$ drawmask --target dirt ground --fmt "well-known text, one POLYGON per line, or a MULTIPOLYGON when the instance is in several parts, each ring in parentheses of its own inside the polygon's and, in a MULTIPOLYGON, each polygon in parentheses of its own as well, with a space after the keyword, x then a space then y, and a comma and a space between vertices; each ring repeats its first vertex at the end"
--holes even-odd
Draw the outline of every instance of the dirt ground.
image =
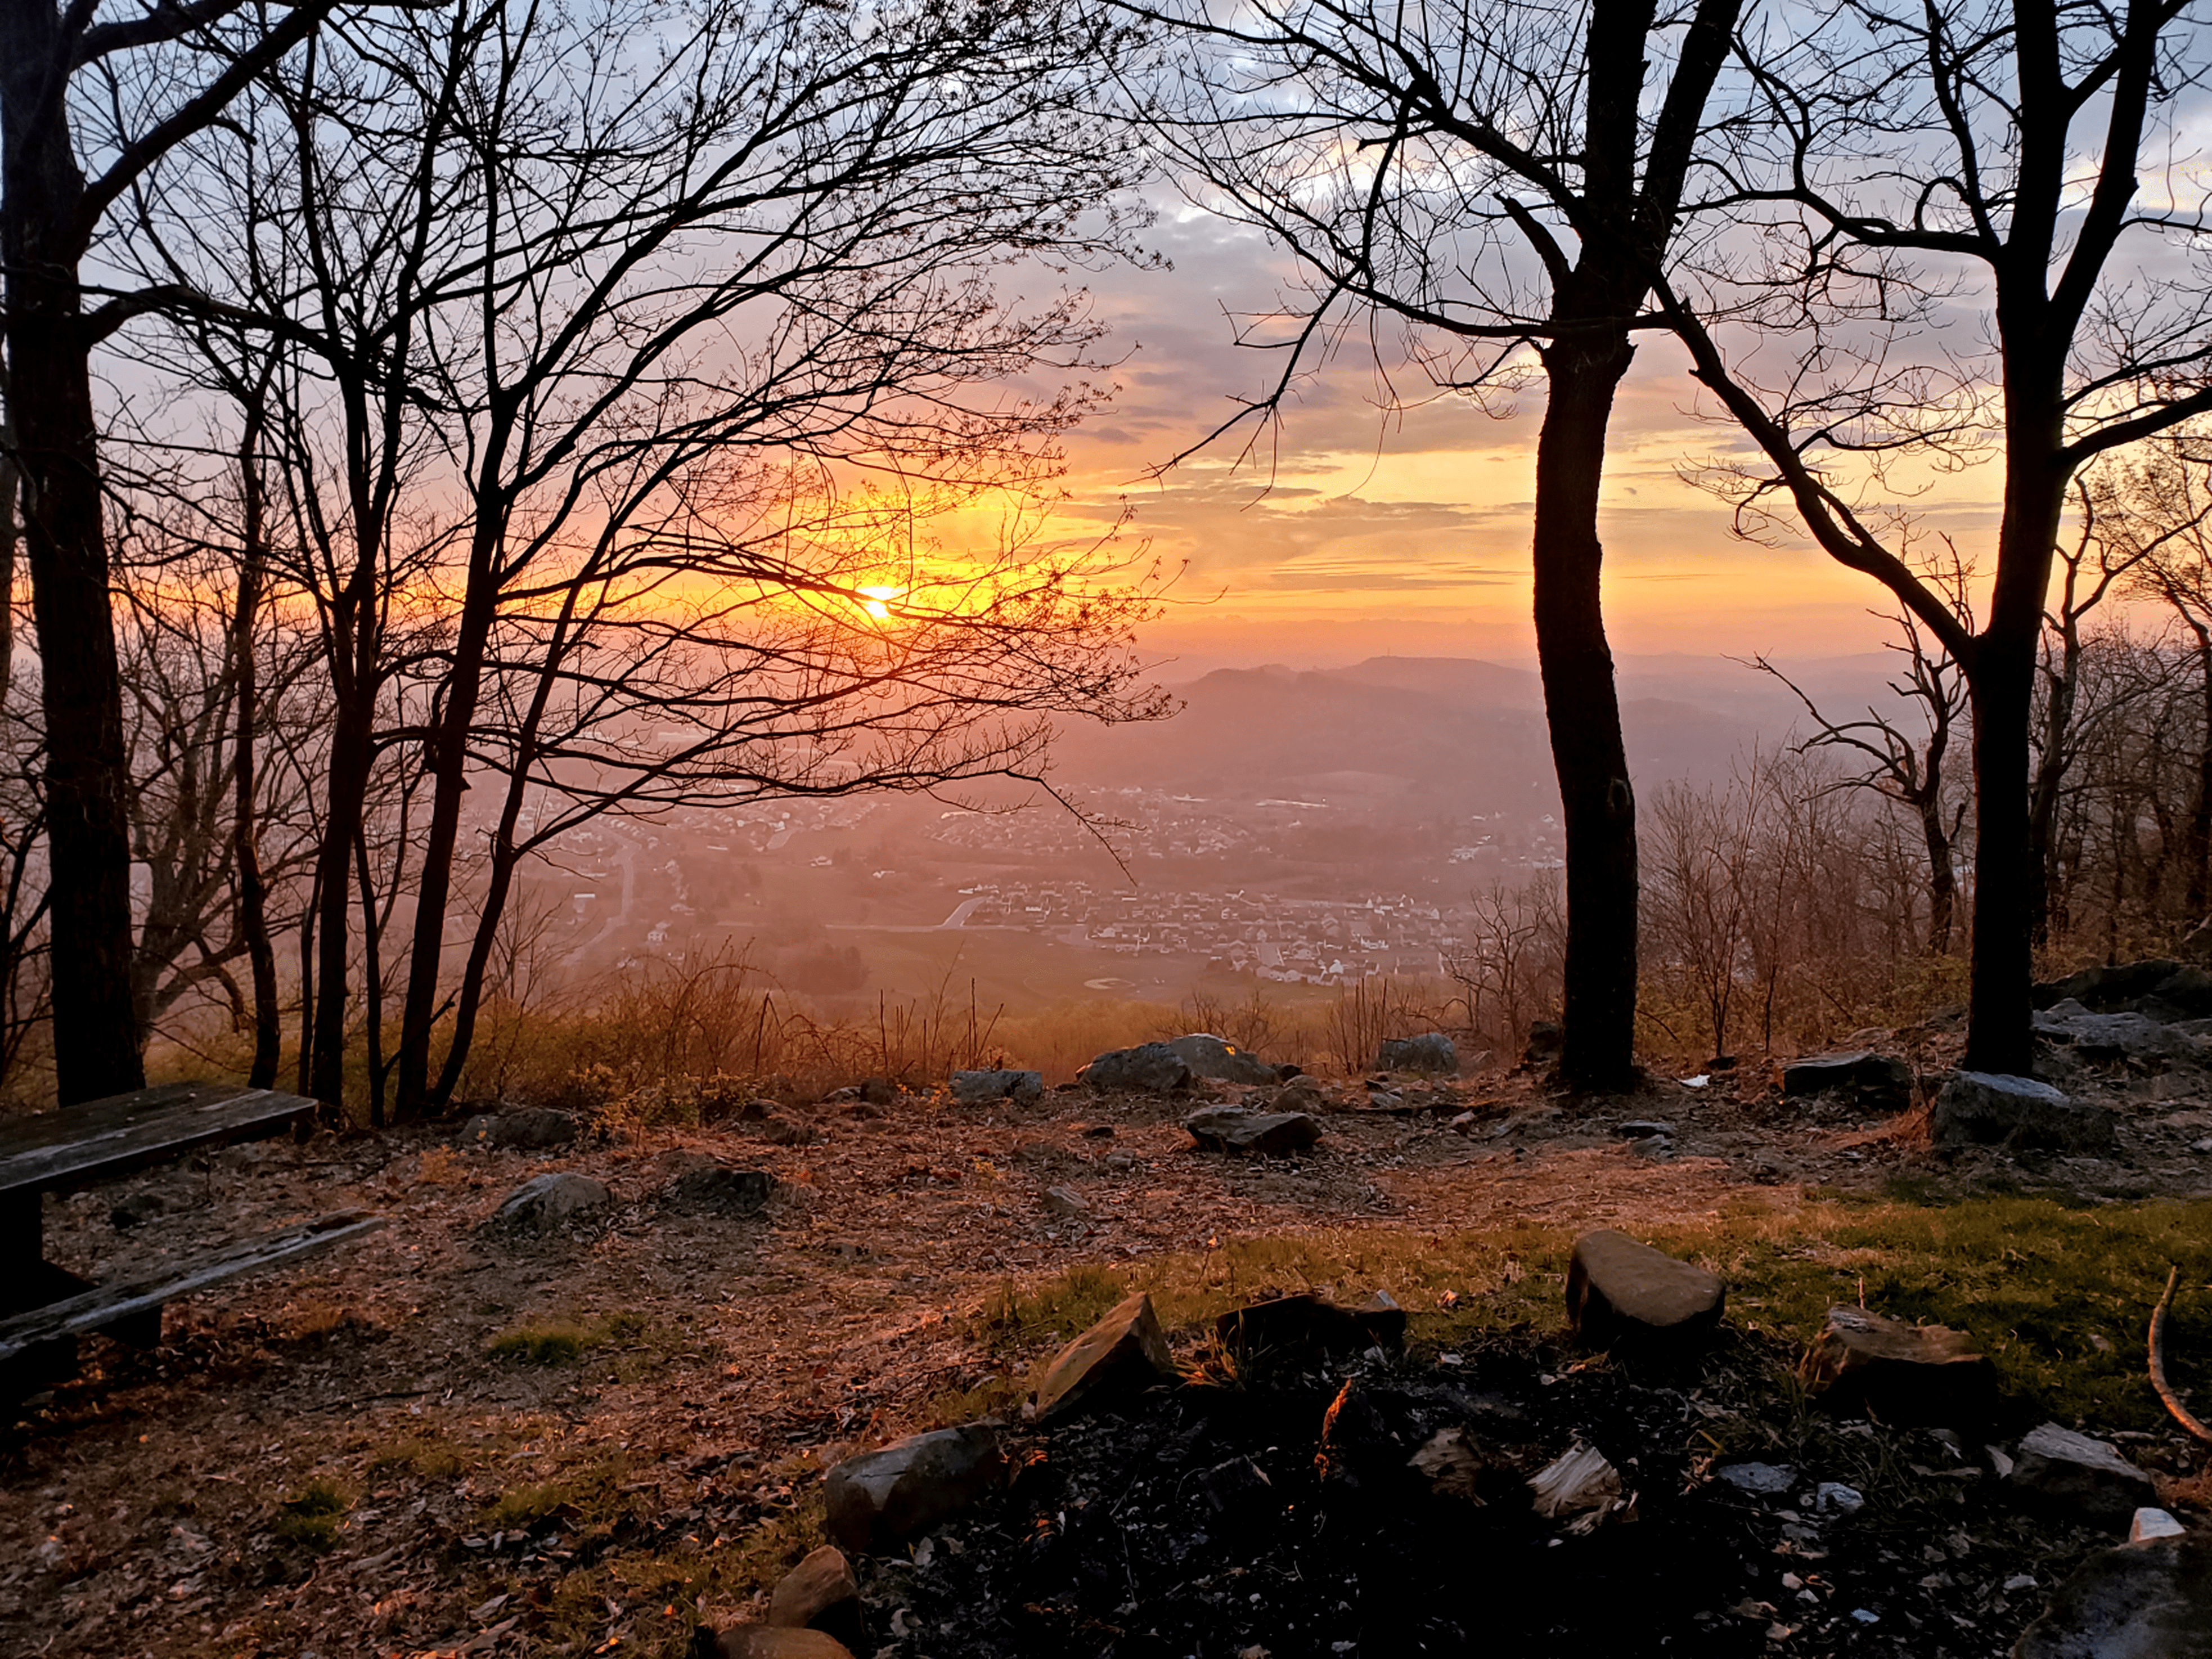
POLYGON ((1526 1075, 1371 1092, 1361 1084, 1331 1085, 1320 1147, 1289 1159, 1248 1159, 1198 1152, 1178 1125, 1191 1100, 1054 1092, 1032 1107, 956 1105, 939 1095, 793 1110, 815 1139, 775 1145, 763 1125, 615 1128, 554 1152, 453 1151, 453 1127, 251 1146, 48 1202, 49 1255, 85 1274, 351 1207, 388 1217, 383 1231, 331 1256, 171 1305, 162 1347, 145 1353, 88 1340, 82 1376, 30 1405, 0 1441, 0 1651, 32 1655, 289 1656, 678 1652, 699 1614, 734 1617, 765 1549, 786 1551, 826 1468, 848 1450, 934 1420, 992 1376, 977 1319, 994 1297, 1065 1269, 1310 1230, 1661 1224, 1711 1214, 1751 1191, 1783 1216, 1816 1190, 1874 1191, 1897 1176, 1962 1188, 1990 1178, 2114 1197, 2212 1191, 2212 1107, 2171 1079, 2114 1079, 2124 1143, 2117 1160, 1972 1158, 1935 1166, 1923 1146, 1842 1109, 1782 1102, 1766 1075, 1655 1082, 1635 1097, 1568 1103, 1526 1075), (612 1219, 579 1232, 520 1240, 484 1227, 504 1196, 545 1170, 580 1170, 614 1188, 612 1219), (768 1209, 749 1219, 680 1214, 656 1197, 672 1173, 698 1154, 775 1176, 768 1209), (1088 1212, 1054 1214, 1050 1188, 1079 1194, 1088 1212), (1623 1122, 1664 1119, 1670 1135, 1629 1137, 1623 1122), (125 1231, 111 1218, 127 1198, 144 1214, 125 1231))

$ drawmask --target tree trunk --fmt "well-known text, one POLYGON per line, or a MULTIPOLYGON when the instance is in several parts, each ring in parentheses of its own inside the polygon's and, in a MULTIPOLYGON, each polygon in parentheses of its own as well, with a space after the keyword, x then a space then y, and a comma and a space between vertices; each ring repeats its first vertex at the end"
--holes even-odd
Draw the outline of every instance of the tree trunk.
POLYGON ((1596 520, 1607 424, 1617 387, 1633 355, 1624 330, 1598 336, 1571 331, 1544 351, 1550 392, 1538 446, 1534 538, 1534 623, 1552 747, 1563 805, 1568 893, 1561 1074, 1573 1087, 1617 1090, 1631 1084, 1637 987, 1638 883, 1634 799, 1627 769, 1613 665, 1601 612, 1601 550, 1596 520))
POLYGON ((312 1097, 333 1107, 343 1106, 347 1019, 348 958, 354 850, 364 814, 370 758, 374 692, 357 684, 338 694, 333 729, 325 814, 316 875, 314 924, 317 963, 308 1087, 312 1097))
POLYGON ((262 410, 249 404, 240 448, 243 530, 241 559, 233 624, 234 690, 234 854, 237 879, 238 926, 250 960, 254 1043, 247 1085, 264 1089, 275 1085, 280 1048, 280 1012, 274 949, 266 915, 266 884, 258 858, 257 828, 256 742, 259 718, 255 634, 265 565, 264 508, 258 462, 262 410))
POLYGON ((68 45, 51 0, 0 0, 0 79, 7 116, 0 196, 0 261, 5 264, 9 392, 21 481, 46 738, 53 1043, 58 1097, 64 1104, 143 1087, 142 1042, 132 1006, 128 774, 88 358, 76 269, 85 249, 82 176, 73 155, 64 102, 53 84, 66 72, 68 45))
POLYGON ((2212 630, 2192 621, 2189 623, 2196 638, 2202 709, 2195 775, 2191 799, 2185 851, 2185 907, 2191 922, 2204 921, 2209 902, 2212 902, 2212 630))
POLYGON ((1956 888, 1954 854, 1943 817, 1940 791, 1932 791, 1921 801, 1920 816, 1929 871, 1928 887, 1930 909, 1927 945, 1929 955, 1942 955, 1949 951, 1953 930, 1956 888))

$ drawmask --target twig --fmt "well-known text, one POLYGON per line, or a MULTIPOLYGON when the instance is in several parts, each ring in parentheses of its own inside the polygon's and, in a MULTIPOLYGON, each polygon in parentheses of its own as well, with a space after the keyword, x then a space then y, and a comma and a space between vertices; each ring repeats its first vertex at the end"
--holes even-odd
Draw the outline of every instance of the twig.
POLYGON ((2169 1413, 2195 1437, 2212 1444, 2212 1430, 2191 1413, 2170 1386, 2166 1376, 2163 1350, 2166 1317, 2178 1283, 2179 1265, 2172 1266, 2167 1284, 2153 1313, 2148 1328, 2148 1374, 2153 1385, 2169 1413))

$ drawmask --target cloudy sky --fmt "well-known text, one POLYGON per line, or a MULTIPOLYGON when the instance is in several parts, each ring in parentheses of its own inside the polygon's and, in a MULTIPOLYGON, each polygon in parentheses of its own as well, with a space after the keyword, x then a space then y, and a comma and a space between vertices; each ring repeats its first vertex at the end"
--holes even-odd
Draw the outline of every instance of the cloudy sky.
MULTIPOLYGON (((1346 343, 1326 375, 1307 383, 1261 452, 1239 462, 1242 437, 1231 437, 1158 477, 1154 470, 1200 440, 1269 380, 1273 357, 1236 344, 1232 314, 1268 310, 1294 273, 1255 234, 1178 206, 1165 210, 1149 236, 1172 269, 1101 273, 1089 283, 1121 358, 1114 403, 1071 443, 1072 486, 1091 514, 1125 500, 1156 554, 1186 567, 1173 612, 1146 640, 1194 668, 1279 661, 1301 666, 1347 662, 1381 653, 1533 659, 1528 556, 1535 434, 1543 408, 1540 382, 1497 418, 1460 399, 1431 400, 1394 418, 1364 337, 1346 343)), ((1604 511, 1608 626, 1617 653, 1824 656, 1874 649, 1881 636, 1879 589, 1803 544, 1765 548, 1733 537, 1728 508, 1682 478, 1682 468, 1731 447, 1730 431, 1698 417, 1679 349, 1655 336, 1645 340, 1616 410, 1604 511)), ((1916 504, 1928 521, 1971 546, 1995 524, 1983 495, 1995 482, 1984 468, 1943 483, 1916 504)), ((1401 395, 1431 392, 1417 368, 1393 376, 1401 395)))

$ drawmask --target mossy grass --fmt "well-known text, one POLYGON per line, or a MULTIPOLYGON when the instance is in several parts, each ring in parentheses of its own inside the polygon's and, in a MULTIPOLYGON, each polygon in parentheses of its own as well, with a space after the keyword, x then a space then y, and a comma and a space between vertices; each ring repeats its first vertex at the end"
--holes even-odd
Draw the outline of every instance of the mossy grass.
POLYGON ((279 1542, 314 1552, 326 1551, 335 1545, 353 1498, 345 1489, 332 1480, 319 1478, 310 1480, 281 1502, 272 1530, 279 1542))
MULTIPOLYGON (((1732 1321, 1795 1348, 1817 1335, 1830 1305, 1857 1303, 1895 1318, 1954 1326, 1972 1334, 1996 1363, 2008 1394, 2024 1408, 2108 1430, 2152 1430, 2165 1419, 2143 1371, 2142 1334, 2171 1263, 2181 1267, 2184 1288, 2168 1339, 2176 1370, 2212 1380, 2212 1200, 2074 1205, 2045 1196, 1985 1195, 1949 1204, 1830 1199, 1784 1208, 1763 1194, 1748 1194, 1700 1219, 1632 1231, 1663 1250, 1704 1264, 1729 1283, 1732 1321)), ((1487 1330, 1530 1322, 1541 1329, 1563 1325, 1562 1285, 1574 1233, 1567 1228, 1520 1224, 1437 1234, 1401 1230, 1330 1230, 1223 1242, 1221 1248, 1114 1266, 1083 1265, 1027 1289, 1006 1285, 981 1310, 979 1335, 1000 1358, 1051 1351, 1133 1290, 1147 1291, 1170 1333, 1200 1335, 1220 1312, 1265 1296, 1308 1289, 1352 1297, 1382 1288, 1407 1307, 1414 1350, 1433 1354, 1487 1330)))
POLYGON ((508 1328, 491 1339, 487 1349, 493 1358, 518 1364, 548 1365, 574 1364, 587 1352, 602 1347, 648 1345, 657 1334, 653 1321, 635 1312, 621 1312, 590 1320, 563 1316, 534 1318, 508 1328))

